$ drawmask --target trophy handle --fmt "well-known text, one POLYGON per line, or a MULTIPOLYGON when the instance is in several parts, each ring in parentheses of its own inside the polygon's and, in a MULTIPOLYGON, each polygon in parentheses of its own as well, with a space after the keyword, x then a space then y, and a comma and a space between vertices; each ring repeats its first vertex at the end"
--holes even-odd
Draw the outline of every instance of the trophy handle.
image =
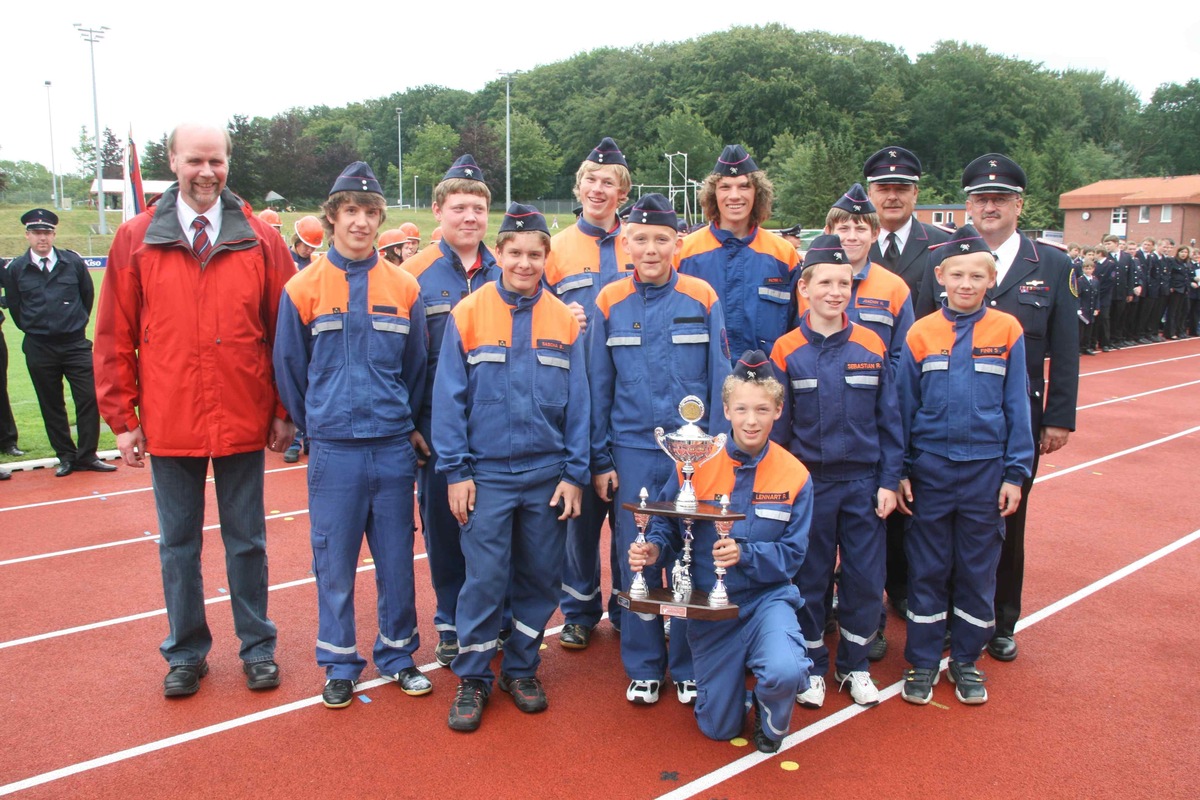
POLYGON ((656 427, 654 430, 654 439, 662 451, 674 460, 671 453, 666 444, 666 437, 664 429, 661 427, 656 427))

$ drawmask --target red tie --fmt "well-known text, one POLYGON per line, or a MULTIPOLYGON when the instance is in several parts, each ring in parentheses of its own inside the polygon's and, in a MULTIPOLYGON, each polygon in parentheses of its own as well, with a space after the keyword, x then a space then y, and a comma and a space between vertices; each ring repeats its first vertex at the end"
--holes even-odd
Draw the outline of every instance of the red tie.
POLYGON ((211 249, 211 245, 206 230, 208 221, 204 214, 196 217, 192 224, 192 226, 195 231, 193 242, 193 249, 197 257, 202 261, 211 249))

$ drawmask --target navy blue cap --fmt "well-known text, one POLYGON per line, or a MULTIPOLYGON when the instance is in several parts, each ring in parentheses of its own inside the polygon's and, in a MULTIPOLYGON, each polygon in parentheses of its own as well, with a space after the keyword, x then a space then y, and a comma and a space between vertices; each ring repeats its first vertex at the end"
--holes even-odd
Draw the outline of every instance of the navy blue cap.
POLYGON ((666 226, 678 231, 678 217, 670 201, 660 193, 649 193, 637 199, 629 211, 628 223, 666 226))
POLYGON ((962 175, 962 187, 967 194, 980 193, 1023 193, 1027 184, 1026 173, 1016 162, 1003 154, 989 153, 975 159, 964 168, 962 175))
POLYGON ((588 156, 585 160, 604 165, 619 165, 628 168, 625 157, 613 139, 609 137, 604 137, 588 156))
MULTIPOLYGON (((618 209, 617 214, 618 218, 622 221, 627 221, 630 213, 636 201, 637 200, 630 200, 618 209)), ((581 208, 581 214, 582 212, 582 206, 581 208)))
POLYGON ((723 150, 713 169, 712 174, 730 177, 737 176, 759 171, 759 168, 751 157, 741 145, 727 145, 723 150))
POLYGON ((944 243, 936 247, 945 248, 944 259, 972 253, 985 252, 994 257, 994 253, 972 225, 968 224, 957 229, 951 237, 944 243))
POLYGON ((851 265, 850 260, 844 250, 839 236, 832 234, 823 234, 814 238, 805 254, 803 263, 805 267, 825 263, 851 265))
POLYGON ((549 234, 549 230, 544 216, 535 206, 512 203, 506 212, 499 228, 499 233, 510 232, 540 232, 549 234))
POLYGON ((458 178, 484 182, 484 174, 471 154, 464 154, 458 158, 444 175, 443 180, 458 178))
POLYGON ((20 217, 20 222, 25 225, 26 230, 45 230, 54 231, 59 222, 59 218, 56 214, 49 210, 41 208, 36 208, 27 212, 20 217))
POLYGON ((768 357, 763 350, 747 350, 735 364, 733 370, 733 374, 743 380, 761 380, 774 376, 768 357))
POLYGON ((856 183, 831 207, 840 209, 852 215, 864 215, 876 213, 876 209, 869 199, 861 184, 856 183))
POLYGON ((863 173, 868 183, 893 184, 914 184, 919 182, 921 175, 921 163, 915 154, 905 148, 897 146, 888 146, 870 156, 864 164, 863 173))
POLYGON ((329 195, 345 191, 351 191, 373 193, 383 196, 382 188, 371 168, 365 162, 357 161, 347 166, 338 177, 330 190, 329 195))

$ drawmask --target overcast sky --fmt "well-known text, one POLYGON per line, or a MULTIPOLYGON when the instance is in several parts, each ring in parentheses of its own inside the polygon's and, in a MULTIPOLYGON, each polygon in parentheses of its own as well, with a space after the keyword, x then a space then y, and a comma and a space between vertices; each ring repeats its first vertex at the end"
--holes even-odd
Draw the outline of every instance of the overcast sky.
POLYGON ((1116 18, 1092 6, 1028 0, 936 6, 862 1, 850 4, 775 2, 746 4, 710 1, 513 3, 509 2, 355 2, 304 7, 301 3, 208 0, 193 7, 218 12, 195 23, 187 19, 188 4, 126 0, 110 4, 65 0, 44 6, 27 3, 6 13, 1 86, 8 116, 0 133, 0 159, 40 161, 50 167, 50 114, 53 118, 54 155, 60 172, 77 169, 71 150, 78 142, 80 126, 94 127, 89 46, 71 24, 110 28, 95 48, 100 124, 121 136, 131 127, 139 147, 188 118, 224 122, 235 114, 269 117, 291 107, 340 106, 431 83, 476 92, 503 70, 525 70, 595 48, 683 40, 738 25, 781 23, 799 31, 818 29, 889 42, 915 58, 945 38, 965 41, 1053 68, 1100 70, 1129 84, 1146 103, 1160 83, 1184 83, 1200 74, 1200 12, 1191 1, 1125 6, 1116 18), (1151 9, 1145 19, 1135 19, 1135 8, 1151 9), (529 11, 549 7, 554 17, 529 11))

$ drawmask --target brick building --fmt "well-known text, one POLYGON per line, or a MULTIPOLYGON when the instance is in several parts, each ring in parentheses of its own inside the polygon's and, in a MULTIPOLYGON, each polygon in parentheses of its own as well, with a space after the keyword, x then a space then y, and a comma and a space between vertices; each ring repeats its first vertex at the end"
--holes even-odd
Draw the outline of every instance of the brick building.
POLYGON ((1104 235, 1111 233, 1137 242, 1147 236, 1172 239, 1178 244, 1187 244, 1200 237, 1200 174, 1178 177, 1118 179, 1100 181, 1060 195, 1059 208, 1065 212, 1064 235, 1066 241, 1087 244, 1097 244, 1104 235))

